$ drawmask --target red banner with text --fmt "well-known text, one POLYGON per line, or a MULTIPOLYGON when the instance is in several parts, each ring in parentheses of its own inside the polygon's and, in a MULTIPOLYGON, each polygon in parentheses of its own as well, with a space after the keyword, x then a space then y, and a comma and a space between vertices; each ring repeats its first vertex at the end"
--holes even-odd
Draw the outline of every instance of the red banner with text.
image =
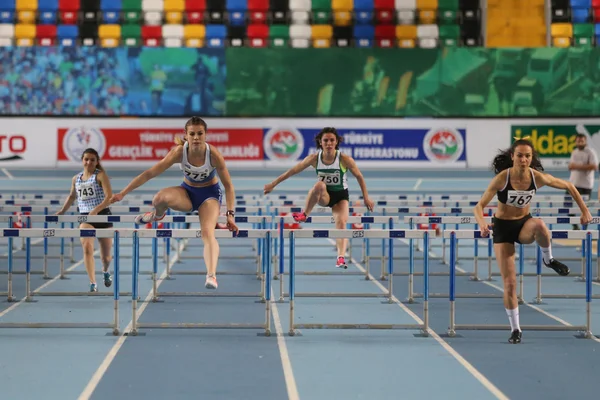
MULTIPOLYGON (((71 161, 79 163, 83 152, 86 148, 94 148, 98 152, 103 163, 112 163, 127 164, 138 162, 158 161, 165 157, 171 148, 175 146, 175 137, 183 137, 182 129, 158 128, 147 129, 135 128, 109 128, 80 127, 76 128, 58 128, 58 152, 57 157, 59 162, 71 161)), ((262 161, 264 156, 263 149, 263 132, 261 128, 239 129, 216 128, 209 131, 206 140, 210 145, 219 149, 225 160, 236 161, 262 161)))

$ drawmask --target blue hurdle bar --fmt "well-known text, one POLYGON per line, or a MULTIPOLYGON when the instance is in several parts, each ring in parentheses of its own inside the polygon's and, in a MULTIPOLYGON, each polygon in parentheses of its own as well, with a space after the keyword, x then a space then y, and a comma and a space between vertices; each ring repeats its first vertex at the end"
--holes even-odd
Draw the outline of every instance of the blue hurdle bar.
MULTIPOLYGON (((584 297, 586 302, 586 324, 577 326, 565 325, 521 325, 522 330, 541 331, 582 331, 585 338, 592 338, 591 325, 591 302, 593 298, 591 281, 592 271, 592 259, 591 255, 592 243, 592 239, 598 240, 598 232, 582 231, 551 231, 552 238, 584 238, 586 250, 586 292, 584 297)), ((457 298, 455 290, 456 270, 456 260, 455 256, 457 247, 457 234, 466 239, 479 239, 481 235, 479 231, 449 231, 450 239, 450 278, 449 282, 450 292, 450 323, 448 333, 449 336, 455 336, 457 330, 510 330, 509 325, 493 324, 456 324, 455 317, 455 299, 457 298)), ((541 265, 537 269, 541 269, 541 265)))

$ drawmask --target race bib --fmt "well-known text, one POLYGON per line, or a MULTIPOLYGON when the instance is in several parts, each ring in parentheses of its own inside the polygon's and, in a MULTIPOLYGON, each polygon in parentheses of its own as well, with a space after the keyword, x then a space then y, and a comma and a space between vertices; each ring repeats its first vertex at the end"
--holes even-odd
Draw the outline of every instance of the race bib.
POLYGON ((514 190, 509 190, 508 192, 506 204, 512 206, 519 208, 524 208, 529 205, 535 193, 535 190, 528 191, 514 190))
POLYGON ((77 190, 78 197, 82 200, 89 200, 95 198, 97 195, 96 190, 95 192, 94 188, 92 184, 81 183, 83 184, 78 185, 77 190))
POLYGON ((318 179, 323 182, 327 185, 339 185, 341 182, 341 180, 339 172, 331 173, 322 172, 318 172, 318 179))
POLYGON ((195 170, 195 171, 190 169, 186 167, 185 169, 184 167, 184 172, 186 176, 193 180, 198 181, 206 179, 210 174, 209 170, 207 169, 206 169, 202 171, 195 170))

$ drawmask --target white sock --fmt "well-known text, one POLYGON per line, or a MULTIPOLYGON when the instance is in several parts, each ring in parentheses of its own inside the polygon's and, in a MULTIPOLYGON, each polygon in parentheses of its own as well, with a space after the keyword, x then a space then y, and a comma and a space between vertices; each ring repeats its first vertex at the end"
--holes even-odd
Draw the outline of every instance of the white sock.
POLYGON ((519 309, 518 307, 512 310, 506 309, 506 310, 509 320, 511 328, 511 332, 515 330, 517 330, 521 331, 519 321, 519 309))
POLYGON ((549 264, 551 259, 553 258, 552 253, 551 246, 550 246, 546 248, 540 246, 542 252, 543 258, 544 263, 549 264))

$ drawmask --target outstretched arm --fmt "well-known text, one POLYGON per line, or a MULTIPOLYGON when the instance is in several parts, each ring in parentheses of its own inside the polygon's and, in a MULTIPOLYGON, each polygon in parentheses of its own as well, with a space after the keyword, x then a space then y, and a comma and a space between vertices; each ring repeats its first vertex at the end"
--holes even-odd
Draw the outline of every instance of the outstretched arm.
POLYGON ((76 192, 75 181, 76 183, 76 176, 72 178, 72 182, 70 192, 68 197, 65 202, 65 203, 61 209, 55 214, 57 215, 61 215, 63 214, 70 208, 77 197, 76 192))
POLYGON ((340 155, 342 163, 352 173, 356 179, 361 189, 365 205, 369 211, 373 211, 374 206, 374 202, 369 198, 366 182, 362 174, 355 161, 351 156, 341 153, 340 155))
POLYGON ((301 172, 307 168, 312 165, 314 166, 316 162, 318 154, 316 153, 307 156, 299 163, 281 175, 272 182, 264 186, 264 194, 270 193, 276 186, 290 177, 297 174, 301 172))
MULTIPOLYGON (((233 184, 223 156, 221 154, 215 147, 211 147, 211 161, 215 167, 225 190, 226 204, 228 211, 233 211, 235 208, 235 192, 233 184)), ((227 215, 227 225, 230 231, 238 231, 239 229, 235 223, 234 215, 228 212, 227 215)))
POLYGON ((573 184, 569 182, 555 177, 549 174, 541 173, 537 171, 534 171, 536 181, 538 188, 544 185, 559 189, 567 190, 573 198, 582 212, 581 221, 582 224, 587 224, 593 219, 583 199, 573 184))
POLYGON ((183 146, 177 146, 170 151, 162 160, 136 177, 119 193, 113 196, 112 195, 111 203, 119 201, 130 192, 141 186, 153 178, 161 174, 173 165, 181 161, 183 146))

